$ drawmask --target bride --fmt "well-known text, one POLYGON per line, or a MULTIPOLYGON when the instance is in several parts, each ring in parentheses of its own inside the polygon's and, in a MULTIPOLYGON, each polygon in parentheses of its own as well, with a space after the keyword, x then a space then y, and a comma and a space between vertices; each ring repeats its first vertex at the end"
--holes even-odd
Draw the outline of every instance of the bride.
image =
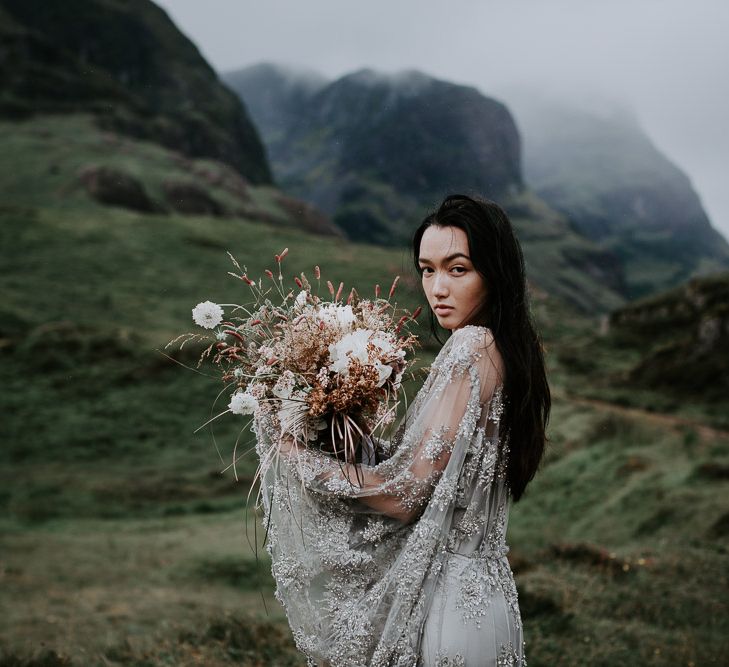
POLYGON ((262 457, 275 444, 283 454, 265 470, 262 480, 262 499, 277 597, 284 605, 296 644, 310 665, 338 667, 381 666, 418 667, 526 665, 520 608, 505 541, 510 503, 518 501, 538 468, 544 449, 551 402, 540 340, 530 319, 522 252, 505 211, 491 201, 452 194, 420 224, 413 238, 414 260, 434 319, 451 334, 435 359, 428 376, 390 442, 376 441, 373 448, 388 455, 376 465, 345 465, 320 452, 300 447, 269 418, 256 418, 257 450, 262 457))

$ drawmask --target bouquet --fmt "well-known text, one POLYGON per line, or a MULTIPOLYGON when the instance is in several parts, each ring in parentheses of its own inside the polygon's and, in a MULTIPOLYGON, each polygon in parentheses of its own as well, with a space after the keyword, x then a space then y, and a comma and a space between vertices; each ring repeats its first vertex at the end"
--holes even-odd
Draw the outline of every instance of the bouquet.
MULTIPOLYGON (((378 442, 377 435, 395 420, 407 354, 417 345, 417 337, 407 329, 418 318, 421 308, 412 313, 391 302, 400 276, 395 278, 386 299, 377 284, 374 299, 360 298, 354 288, 343 298, 343 282, 336 289, 331 281, 326 281, 326 299, 322 297, 321 271, 317 265, 313 270, 315 290, 304 273, 293 278, 295 288, 285 287, 281 266, 289 250, 285 249, 275 257, 278 275, 267 269, 264 277, 253 281, 230 253, 230 258, 238 272, 227 272, 251 289, 252 302, 245 305, 202 302, 192 310, 193 322, 209 332, 184 334, 167 343, 167 347, 180 341, 180 349, 190 340, 212 340, 200 356, 197 367, 210 356, 231 396, 228 408, 203 425, 229 412, 268 420, 277 430, 278 440, 291 437, 298 447, 316 448, 346 463, 372 462, 377 459, 373 444, 378 442)), ((274 457, 277 451, 263 453, 257 476, 265 464, 263 457, 274 457)), ((235 449, 232 463, 235 472, 235 449)))

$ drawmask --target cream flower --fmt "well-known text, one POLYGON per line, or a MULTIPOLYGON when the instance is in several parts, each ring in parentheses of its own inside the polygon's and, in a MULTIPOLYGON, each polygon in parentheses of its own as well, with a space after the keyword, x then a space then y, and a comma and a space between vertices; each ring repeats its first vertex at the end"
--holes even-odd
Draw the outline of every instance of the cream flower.
POLYGON ((301 290, 295 299, 295 305, 301 309, 307 302, 308 292, 305 290, 301 290))
POLYGON ((232 395, 231 400, 228 407, 232 413, 244 415, 249 414, 253 414, 258 405, 257 399, 246 391, 242 392, 239 391, 232 395))
POLYGON ((193 319, 195 323, 204 328, 211 329, 222 322, 224 311, 220 306, 210 301, 206 301, 198 304, 192 311, 193 319))
POLYGON ((349 359, 356 359, 365 365, 369 360, 367 347, 372 331, 367 329, 360 329, 346 335, 341 339, 335 343, 329 345, 329 355, 331 370, 344 376, 348 373, 349 359))
POLYGON ((379 374, 378 381, 378 387, 382 387, 390 376, 393 370, 392 366, 377 361, 373 364, 379 374))
POLYGON ((378 332, 370 338, 370 342, 381 350, 386 355, 391 355, 394 351, 393 341, 391 336, 384 332, 378 332))
POLYGON ((354 313, 350 305, 343 305, 345 306, 331 304, 327 304, 320 307, 318 311, 318 316, 326 325, 337 328, 344 332, 350 331, 356 320, 354 313))

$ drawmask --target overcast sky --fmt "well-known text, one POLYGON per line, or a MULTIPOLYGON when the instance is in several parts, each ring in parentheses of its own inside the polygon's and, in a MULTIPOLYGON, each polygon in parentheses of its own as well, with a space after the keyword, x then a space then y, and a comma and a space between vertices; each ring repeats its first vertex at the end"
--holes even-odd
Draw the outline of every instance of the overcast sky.
POLYGON ((688 174, 714 226, 729 239, 729 0, 410 0, 166 0, 158 2, 219 72, 266 61, 312 68, 332 78, 365 66, 388 72, 414 68, 447 80, 474 85, 487 95, 512 86, 529 86, 573 96, 588 89, 630 106, 658 148, 688 174))

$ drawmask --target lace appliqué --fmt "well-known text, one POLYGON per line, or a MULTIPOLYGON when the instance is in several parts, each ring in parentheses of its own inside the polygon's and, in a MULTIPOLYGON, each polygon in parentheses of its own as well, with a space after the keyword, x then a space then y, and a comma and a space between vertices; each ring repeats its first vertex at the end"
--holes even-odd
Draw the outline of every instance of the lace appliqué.
POLYGON ((434 667, 466 667, 465 659, 460 653, 456 653, 452 658, 441 651, 438 651, 435 657, 434 667))
POLYGON ((493 559, 477 558, 472 558, 470 563, 465 568, 460 578, 460 586, 456 602, 456 608, 462 611, 462 619, 465 624, 473 620, 477 627, 481 628, 481 618, 486 615, 498 578, 498 568, 496 563, 493 559))
POLYGON ((362 532, 362 539, 372 544, 378 544, 387 533, 388 532, 388 528, 382 518, 369 518, 365 527, 362 532))
POLYGON ((507 643, 501 643, 499 653, 497 657, 497 667, 527 667, 526 657, 520 657, 511 641, 507 643))
POLYGON ((460 542, 470 539, 483 529, 484 523, 482 512, 478 510, 473 506, 469 506, 455 524, 451 530, 448 541, 448 549, 455 552, 460 542))
POLYGON ((455 498, 458 478, 454 476, 447 477, 443 476, 438 483, 431 497, 431 503, 442 512, 446 511, 455 498))
POLYGON ((454 444, 453 440, 446 437, 450 432, 450 427, 445 425, 432 435, 424 446, 422 452, 422 457, 433 463, 445 452, 451 452, 453 448, 454 444))
POLYGON ((496 471, 496 467, 499 453, 499 439, 490 437, 486 441, 477 480, 478 485, 483 489, 488 488, 493 482, 496 471))
POLYGON ((276 581, 277 585, 283 588, 290 588, 300 592, 307 582, 306 572, 299 561, 294 558, 288 557, 280 557, 272 563, 272 573, 276 581))
POLYGON ((496 387, 490 402, 489 413, 487 419, 490 421, 498 424, 505 409, 503 393, 503 384, 496 387))
POLYGON ((406 556, 399 565, 396 579, 397 583, 397 594, 403 600, 411 604, 415 603, 421 594, 421 585, 430 567, 432 559, 437 547, 436 537, 439 531, 439 525, 434 521, 421 519, 415 526, 405 548, 406 556))

